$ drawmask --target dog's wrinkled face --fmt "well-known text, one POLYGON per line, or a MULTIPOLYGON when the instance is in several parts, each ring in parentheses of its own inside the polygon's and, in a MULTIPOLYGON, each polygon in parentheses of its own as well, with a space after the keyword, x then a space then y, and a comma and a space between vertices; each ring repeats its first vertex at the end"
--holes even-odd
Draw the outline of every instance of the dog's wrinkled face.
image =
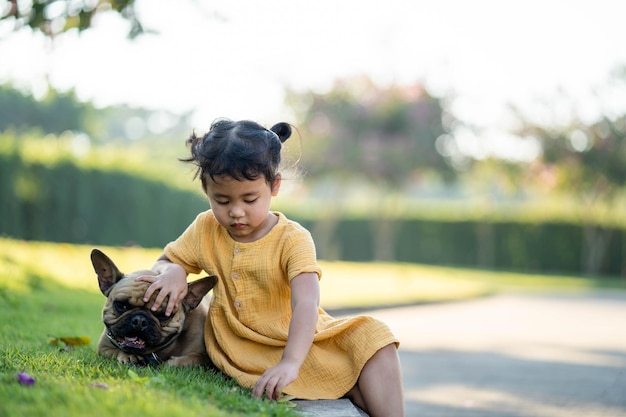
POLYGON ((175 366, 204 365, 210 362, 205 348, 203 335, 208 306, 207 294, 218 282, 217 276, 207 276, 187 284, 187 292, 179 307, 174 309, 170 316, 165 315, 167 298, 157 311, 151 312, 157 293, 145 304, 143 298, 150 283, 137 280, 142 276, 156 276, 156 273, 147 270, 124 274, 120 271, 110 258, 98 249, 92 249, 91 258, 101 292, 108 298, 101 313, 105 327, 98 344, 98 353, 103 356, 116 358, 120 363, 135 364, 149 363, 153 360, 175 366))
POLYGON ((156 275, 151 271, 138 271, 125 276, 112 286, 102 313, 107 335, 113 344, 117 346, 123 351, 145 355, 163 348, 176 338, 183 329, 186 314, 184 305, 174 310, 170 316, 165 315, 166 302, 162 304, 159 310, 152 312, 150 308, 154 301, 156 294, 147 303, 143 303, 143 297, 150 283, 135 280, 140 275, 156 275))

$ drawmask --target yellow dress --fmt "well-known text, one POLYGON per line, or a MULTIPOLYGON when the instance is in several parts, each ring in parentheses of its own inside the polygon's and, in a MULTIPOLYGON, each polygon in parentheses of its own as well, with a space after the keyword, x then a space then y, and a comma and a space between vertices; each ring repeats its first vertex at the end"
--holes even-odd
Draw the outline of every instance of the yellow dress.
MULTIPOLYGON (((198 273, 202 270, 220 277, 214 290, 205 330, 205 340, 208 354, 215 365, 226 374, 237 380, 241 386, 251 388, 265 371, 280 361, 287 338, 291 317, 290 280, 304 272, 316 272, 321 278, 321 271, 317 263, 314 243, 309 232, 297 223, 289 220, 282 213, 274 212, 279 220, 269 233, 255 242, 241 243, 232 239, 225 228, 221 227, 210 210, 200 214, 179 238, 165 247, 165 254, 170 260, 183 266, 188 273, 198 273)), ((335 319, 320 308, 313 344, 300 370, 298 378, 283 390, 287 394, 303 399, 334 399, 342 397, 355 385, 365 363, 381 348, 391 343, 400 344, 385 324, 371 317, 363 316, 335 319)))

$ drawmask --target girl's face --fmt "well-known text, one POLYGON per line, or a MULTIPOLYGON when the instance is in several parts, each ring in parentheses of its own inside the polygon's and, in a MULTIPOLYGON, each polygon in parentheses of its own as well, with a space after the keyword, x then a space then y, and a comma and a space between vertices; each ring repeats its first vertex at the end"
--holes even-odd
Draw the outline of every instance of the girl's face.
POLYGON ((227 229, 233 239, 240 242, 251 242, 259 239, 267 234, 276 223, 277 218, 269 212, 271 198, 277 195, 280 185, 280 174, 274 183, 270 186, 263 177, 253 180, 236 180, 228 176, 215 177, 215 180, 207 178, 205 191, 209 199, 212 210, 218 222, 227 229))

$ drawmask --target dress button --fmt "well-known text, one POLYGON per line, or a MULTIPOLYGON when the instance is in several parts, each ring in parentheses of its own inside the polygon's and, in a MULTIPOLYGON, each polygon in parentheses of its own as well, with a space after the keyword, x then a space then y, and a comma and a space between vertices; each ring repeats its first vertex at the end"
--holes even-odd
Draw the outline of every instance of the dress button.
POLYGON ((240 274, 236 272, 235 271, 232 275, 232 278, 236 280, 240 278, 240 274))
POLYGON ((237 247, 234 249, 234 254, 239 254, 241 250, 239 249, 241 248, 237 247))
POLYGON ((236 308, 240 308, 242 304, 241 301, 237 300, 234 304, 236 308))

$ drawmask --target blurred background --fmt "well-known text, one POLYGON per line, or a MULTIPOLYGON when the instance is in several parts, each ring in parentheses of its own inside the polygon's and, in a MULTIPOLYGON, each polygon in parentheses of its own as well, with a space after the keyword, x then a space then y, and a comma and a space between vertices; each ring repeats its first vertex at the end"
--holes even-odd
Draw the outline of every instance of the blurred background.
POLYGON ((546 1, 444 0, 333 1, 93 0, 0 0, 0 235, 24 240, 160 247, 178 236, 199 212, 209 208, 191 168, 176 160, 187 155, 184 141, 192 131, 203 134, 215 118, 252 119, 268 127, 281 120, 296 126, 297 134, 286 143, 284 167, 286 181, 273 207, 312 230, 321 260, 406 262, 522 271, 626 277, 626 50, 622 44, 626 4, 617 0, 546 1))

